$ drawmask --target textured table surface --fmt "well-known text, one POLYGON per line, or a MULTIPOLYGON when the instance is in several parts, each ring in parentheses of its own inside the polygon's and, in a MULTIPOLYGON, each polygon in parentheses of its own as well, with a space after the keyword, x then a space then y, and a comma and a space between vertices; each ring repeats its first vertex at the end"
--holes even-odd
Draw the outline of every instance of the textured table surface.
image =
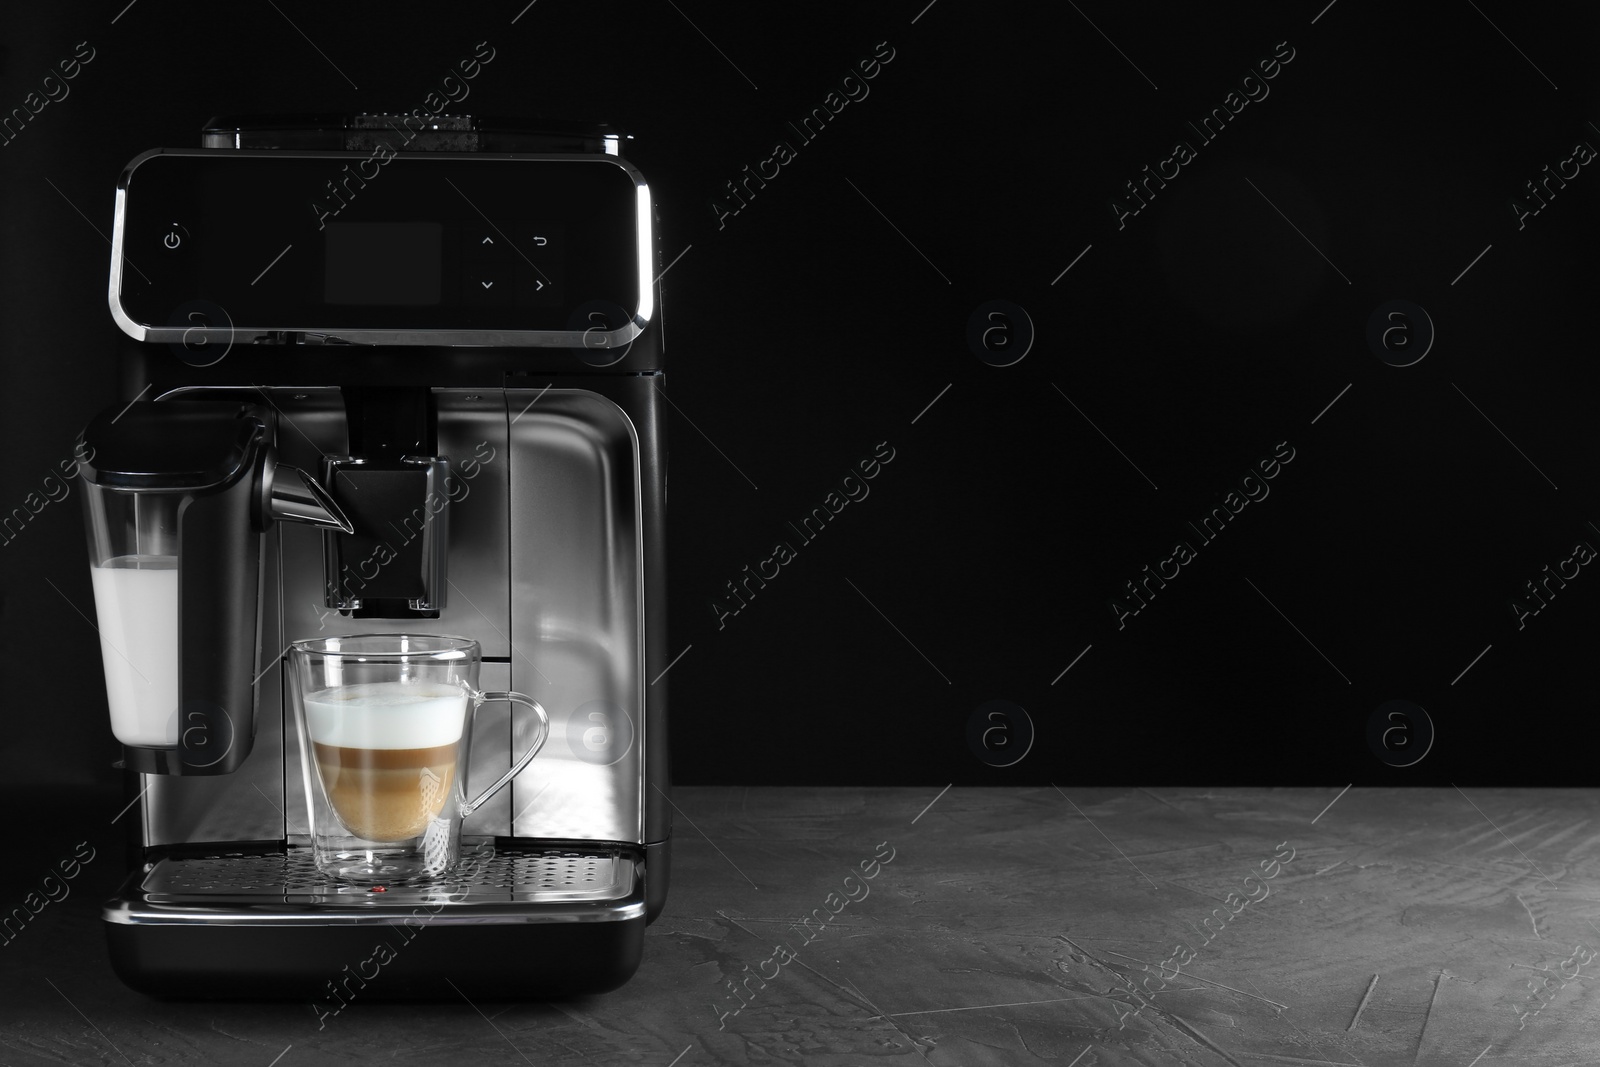
MULTIPOLYGON (((1600 1063, 1599 959, 1600 795, 1580 790, 1093 789, 679 789, 672 892, 665 913, 648 931, 644 963, 631 983, 609 995, 555 1003, 353 1004, 322 1028, 309 1005, 158 1003, 123 989, 106 964, 97 903, 120 874, 111 836, 65 900, 50 905, 0 952, 0 1064, 77 1064, 590 1063, 694 1066, 709 1063, 1006 1065, 1273 1064, 1567 1065, 1600 1063), (794 923, 811 912, 830 917, 807 935, 794 923), (865 860, 876 878, 846 880, 865 860)), ((61 843, 51 836, 7 866, 5 908, 15 904, 61 843)))

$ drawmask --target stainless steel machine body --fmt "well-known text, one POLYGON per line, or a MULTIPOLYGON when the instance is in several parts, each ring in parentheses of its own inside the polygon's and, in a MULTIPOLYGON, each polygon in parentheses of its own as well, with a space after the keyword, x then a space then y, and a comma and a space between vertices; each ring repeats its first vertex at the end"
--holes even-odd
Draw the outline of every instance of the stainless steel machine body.
MULTIPOLYGON (((363 344, 302 332, 243 331, 230 322, 227 358, 203 366, 186 359, 154 329, 129 330, 123 359, 127 393, 167 404, 231 400, 269 411, 277 461, 322 475, 322 487, 357 514, 363 485, 343 474, 406 436, 392 428, 412 417, 439 469, 426 495, 367 524, 362 550, 380 542, 391 551, 362 558, 336 531, 280 522, 264 532, 250 753, 232 773, 153 773, 129 750, 131 876, 105 910, 114 966, 130 985, 159 995, 311 997, 324 1011, 351 998, 452 996, 446 978, 469 996, 532 997, 599 991, 621 985, 639 964, 643 929, 665 900, 670 842, 666 739, 664 558, 665 450, 661 423, 662 333, 653 204, 641 177, 641 298, 628 321, 604 320, 603 351, 551 342, 584 334, 452 343, 454 331, 388 335, 406 344, 363 344), (529 693, 550 713, 551 738, 526 770, 466 821, 464 858, 454 877, 430 886, 356 887, 329 883, 308 860, 308 782, 285 688, 283 652, 302 637, 385 632, 456 634, 481 643, 485 688, 529 693), (409 607, 361 597, 388 559, 411 551, 426 537, 443 547, 424 580, 442 584, 409 607), (366 966, 378 942, 392 946, 381 967, 366 966)), ((521 714, 496 706, 480 715, 467 780, 484 783, 505 772, 529 738, 521 714)), ((636 175, 616 154, 616 134, 529 142, 590 151, 636 175)))

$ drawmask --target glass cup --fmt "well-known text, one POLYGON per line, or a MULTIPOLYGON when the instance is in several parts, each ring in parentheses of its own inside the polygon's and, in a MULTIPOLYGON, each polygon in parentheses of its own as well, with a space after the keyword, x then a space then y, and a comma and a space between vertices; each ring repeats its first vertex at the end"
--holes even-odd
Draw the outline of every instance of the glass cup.
POLYGON ((421 882, 446 874, 459 859, 461 822, 530 763, 548 737, 548 717, 538 702, 518 692, 486 693, 477 689, 481 655, 476 640, 446 635, 378 634, 305 639, 290 645, 290 688, 301 749, 316 866, 326 875, 348 883, 385 885, 421 882), (490 700, 524 705, 538 718, 538 733, 526 753, 490 787, 468 802, 464 783, 475 711, 490 700))

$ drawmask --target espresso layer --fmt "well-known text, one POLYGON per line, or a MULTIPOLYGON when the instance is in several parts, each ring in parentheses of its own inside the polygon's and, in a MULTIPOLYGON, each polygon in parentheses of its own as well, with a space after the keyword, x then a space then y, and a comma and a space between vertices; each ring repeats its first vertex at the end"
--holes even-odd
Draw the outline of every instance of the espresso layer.
POLYGON ((442 811, 453 790, 457 749, 455 744, 413 749, 369 749, 313 744, 315 758, 327 796, 339 819, 353 834, 371 841, 394 842, 418 836, 442 811))

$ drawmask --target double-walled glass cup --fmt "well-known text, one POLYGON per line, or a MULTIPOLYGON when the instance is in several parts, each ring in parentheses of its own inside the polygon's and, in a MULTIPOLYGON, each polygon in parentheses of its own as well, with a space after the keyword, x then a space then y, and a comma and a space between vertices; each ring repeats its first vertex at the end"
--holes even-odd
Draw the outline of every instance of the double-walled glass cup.
POLYGON ((297 640, 290 648, 290 688, 301 748, 316 865, 324 874, 346 883, 387 885, 420 882, 446 874, 459 858, 461 821, 527 766, 548 738, 548 716, 535 700, 516 692, 484 693, 477 688, 481 657, 478 643, 466 638, 441 635, 379 634, 297 640), (464 785, 476 708, 491 700, 521 704, 533 712, 539 724, 534 742, 503 776, 469 802, 464 785))

